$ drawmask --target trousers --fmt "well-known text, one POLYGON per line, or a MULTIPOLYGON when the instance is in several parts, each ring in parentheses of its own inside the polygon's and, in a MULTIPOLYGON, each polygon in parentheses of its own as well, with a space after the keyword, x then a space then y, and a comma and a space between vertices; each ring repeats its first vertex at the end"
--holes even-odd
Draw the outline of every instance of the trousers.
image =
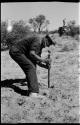
POLYGON ((33 62, 28 58, 27 57, 25 54, 20 52, 20 50, 15 47, 12 47, 9 52, 10 55, 13 60, 20 66, 24 73, 25 73, 28 86, 29 93, 30 92, 40 93, 39 92, 39 88, 37 76, 36 71, 36 64, 33 62))

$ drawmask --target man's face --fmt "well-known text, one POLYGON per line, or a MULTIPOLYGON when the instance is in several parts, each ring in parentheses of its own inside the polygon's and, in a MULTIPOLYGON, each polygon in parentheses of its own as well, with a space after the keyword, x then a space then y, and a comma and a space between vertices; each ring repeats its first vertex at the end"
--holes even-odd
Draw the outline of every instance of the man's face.
POLYGON ((46 40, 46 46, 49 47, 51 45, 55 45, 55 44, 52 40, 49 35, 47 35, 45 36, 46 40))

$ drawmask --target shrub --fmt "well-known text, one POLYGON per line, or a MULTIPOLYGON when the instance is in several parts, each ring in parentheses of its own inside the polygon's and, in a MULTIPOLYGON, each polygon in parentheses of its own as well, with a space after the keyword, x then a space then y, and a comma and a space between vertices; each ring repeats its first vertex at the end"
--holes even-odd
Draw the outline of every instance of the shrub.
POLYGON ((77 26, 73 27, 71 27, 70 30, 69 35, 73 37, 76 35, 79 35, 79 27, 77 26))
POLYGON ((13 28, 12 32, 8 32, 7 29, 7 22, 1 22, 1 50, 5 49, 3 48, 9 48, 7 47, 11 44, 14 44, 16 40, 20 39, 24 37, 31 32, 30 27, 27 25, 26 24, 23 20, 19 20, 21 21, 15 22, 14 21, 13 28))

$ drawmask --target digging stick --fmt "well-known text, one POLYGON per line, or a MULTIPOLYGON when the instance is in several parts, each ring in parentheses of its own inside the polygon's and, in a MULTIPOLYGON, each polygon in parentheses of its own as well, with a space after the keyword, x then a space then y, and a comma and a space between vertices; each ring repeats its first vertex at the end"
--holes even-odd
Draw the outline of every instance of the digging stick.
MULTIPOLYGON (((50 65, 49 63, 48 72, 48 89, 50 86, 50 65)), ((50 51, 48 51, 48 59, 50 59, 50 51)))

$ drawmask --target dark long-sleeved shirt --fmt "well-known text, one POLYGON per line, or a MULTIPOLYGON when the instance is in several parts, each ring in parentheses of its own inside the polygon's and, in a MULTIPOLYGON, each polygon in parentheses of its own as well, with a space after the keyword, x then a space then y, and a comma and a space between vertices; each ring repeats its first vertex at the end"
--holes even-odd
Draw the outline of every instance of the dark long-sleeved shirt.
POLYGON ((40 55, 41 53, 41 39, 39 37, 33 36, 31 37, 25 38, 21 40, 18 41, 15 46, 23 53, 27 55, 28 57, 30 52, 32 50, 34 50, 37 55, 40 55))
POLYGON ((28 58, 34 62, 37 61, 35 59, 30 56, 30 51, 33 50, 34 50, 37 55, 40 56, 41 56, 41 51, 42 49, 41 44, 44 38, 34 35, 35 36, 29 36, 17 41, 12 45, 11 50, 12 51, 19 52, 25 54, 27 58, 28 58))

